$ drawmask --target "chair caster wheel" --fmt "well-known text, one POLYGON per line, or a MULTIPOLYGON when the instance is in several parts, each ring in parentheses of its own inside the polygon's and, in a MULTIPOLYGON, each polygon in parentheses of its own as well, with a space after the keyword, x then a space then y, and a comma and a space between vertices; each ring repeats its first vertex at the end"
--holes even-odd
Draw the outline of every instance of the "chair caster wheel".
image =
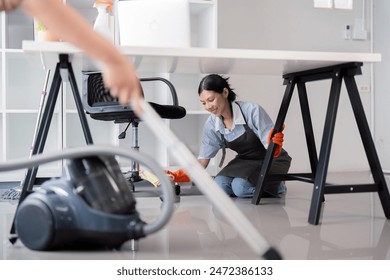
POLYGON ((175 187, 175 193, 177 196, 180 195, 181 191, 181 188, 179 184, 175 183, 174 189, 175 187))
MULTIPOLYGON (((180 201, 180 196, 179 196, 181 192, 181 189, 179 184, 175 183, 171 186, 174 188, 174 203, 176 203, 180 201)), ((164 201, 162 194, 161 193, 159 197, 162 202, 164 201)))

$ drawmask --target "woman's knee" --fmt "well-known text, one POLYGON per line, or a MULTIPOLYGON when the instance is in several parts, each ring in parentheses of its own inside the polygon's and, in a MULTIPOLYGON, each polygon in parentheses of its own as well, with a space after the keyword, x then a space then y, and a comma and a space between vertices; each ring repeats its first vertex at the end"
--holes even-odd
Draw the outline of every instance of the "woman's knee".
POLYGON ((215 181, 217 184, 226 194, 231 195, 233 194, 232 187, 231 183, 232 183, 233 178, 232 177, 224 176, 216 176, 215 179, 215 181))
POLYGON ((253 195, 255 190, 255 186, 247 181, 247 180, 240 178, 234 178, 234 179, 231 184, 232 192, 233 192, 235 196, 243 198, 253 197, 253 195))

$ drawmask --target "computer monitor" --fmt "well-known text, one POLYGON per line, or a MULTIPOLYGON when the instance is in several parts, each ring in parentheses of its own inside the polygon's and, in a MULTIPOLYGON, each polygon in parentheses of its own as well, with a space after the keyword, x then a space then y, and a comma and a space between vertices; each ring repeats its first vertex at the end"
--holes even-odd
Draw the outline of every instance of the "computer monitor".
POLYGON ((190 47, 191 43, 190 24, 190 13, 188 0, 123 0, 118 2, 119 43, 122 46, 141 46, 164 47, 190 47))

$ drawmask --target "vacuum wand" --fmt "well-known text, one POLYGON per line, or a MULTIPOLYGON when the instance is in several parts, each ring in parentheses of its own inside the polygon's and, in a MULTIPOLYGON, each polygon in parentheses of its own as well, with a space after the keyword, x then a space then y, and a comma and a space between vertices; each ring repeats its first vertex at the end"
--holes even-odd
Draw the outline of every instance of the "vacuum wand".
POLYGON ((267 241, 260 235, 256 229, 231 200, 218 186, 189 150, 174 134, 164 123, 158 115, 148 103, 142 100, 140 105, 142 109, 141 118, 155 135, 165 144, 168 150, 190 175, 200 190, 204 193, 220 212, 224 215, 226 220, 235 228, 256 254, 260 254, 264 259, 282 259, 277 251, 269 245, 267 241))

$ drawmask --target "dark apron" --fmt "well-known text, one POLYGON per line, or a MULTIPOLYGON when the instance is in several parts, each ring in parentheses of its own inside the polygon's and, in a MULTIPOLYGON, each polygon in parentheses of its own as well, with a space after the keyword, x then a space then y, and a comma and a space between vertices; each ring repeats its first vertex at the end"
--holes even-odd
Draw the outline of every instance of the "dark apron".
MULTIPOLYGON (((217 175, 221 175, 229 177, 237 177, 242 178, 248 181, 252 184, 256 186, 263 162, 266 154, 266 150, 262 143, 255 133, 249 128, 247 124, 244 124, 245 131, 243 135, 230 142, 227 141, 222 134, 222 149, 229 148, 237 153, 236 157, 227 164, 217 175)), ((288 172, 291 162, 291 158, 283 148, 278 158, 274 158, 270 170, 270 174, 274 173, 279 174, 284 174, 288 172)), ((278 189, 280 182, 274 182, 265 187, 264 192, 274 196, 278 196, 278 189)))

